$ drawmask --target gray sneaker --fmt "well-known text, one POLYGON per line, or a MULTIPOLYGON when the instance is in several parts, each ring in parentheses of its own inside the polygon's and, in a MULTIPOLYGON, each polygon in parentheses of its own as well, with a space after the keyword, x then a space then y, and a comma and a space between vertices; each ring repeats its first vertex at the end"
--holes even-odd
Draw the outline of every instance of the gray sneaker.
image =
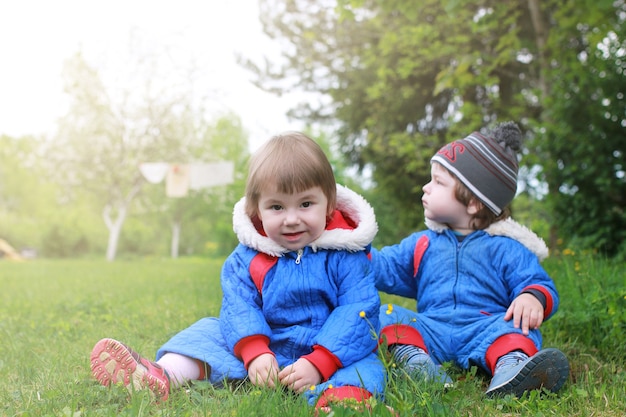
POLYGON ((514 394, 517 398, 521 397, 524 392, 544 388, 552 392, 557 392, 564 384, 569 376, 569 364, 567 358, 559 349, 549 348, 539 351, 534 355, 516 363, 506 364, 497 368, 486 392, 487 397, 491 397, 509 394, 514 394))
POLYGON ((442 366, 436 364, 428 354, 422 349, 416 346, 408 345, 396 345, 392 350, 393 355, 399 363, 401 363, 408 374, 423 379, 427 381, 431 381, 442 384, 445 388, 449 388, 453 386, 453 382, 444 370, 442 366))

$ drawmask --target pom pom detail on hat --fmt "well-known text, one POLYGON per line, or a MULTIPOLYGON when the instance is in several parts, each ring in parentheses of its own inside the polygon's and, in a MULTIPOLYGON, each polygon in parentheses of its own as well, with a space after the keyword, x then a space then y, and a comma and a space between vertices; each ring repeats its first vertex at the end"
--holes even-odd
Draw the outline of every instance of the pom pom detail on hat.
POLYGON ((465 138, 450 143, 444 146, 432 157, 431 162, 438 162, 449 170, 484 204, 498 216, 513 199, 517 189, 517 180, 518 170, 517 153, 521 148, 522 134, 516 123, 506 121, 484 135, 478 132, 474 132, 465 138))

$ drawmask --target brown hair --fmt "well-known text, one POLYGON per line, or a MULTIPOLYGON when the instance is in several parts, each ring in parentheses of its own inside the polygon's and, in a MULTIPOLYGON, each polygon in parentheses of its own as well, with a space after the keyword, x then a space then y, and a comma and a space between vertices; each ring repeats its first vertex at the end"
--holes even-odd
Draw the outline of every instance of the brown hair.
POLYGON ((473 216, 470 225, 474 230, 481 230, 486 228, 497 221, 510 217, 511 213, 509 206, 504 207, 501 213, 497 215, 478 199, 453 173, 448 170, 450 174, 455 180, 456 184, 455 191, 455 198, 464 205, 468 206, 473 199, 480 208, 473 216))
POLYGON ((320 146, 305 134, 298 132, 286 132, 273 137, 254 153, 250 160, 246 189, 246 213, 252 218, 258 216, 258 203, 262 192, 269 189, 288 194, 301 192, 316 186, 320 187, 328 200, 328 208, 327 215, 331 215, 336 207, 336 182, 331 164, 320 146))

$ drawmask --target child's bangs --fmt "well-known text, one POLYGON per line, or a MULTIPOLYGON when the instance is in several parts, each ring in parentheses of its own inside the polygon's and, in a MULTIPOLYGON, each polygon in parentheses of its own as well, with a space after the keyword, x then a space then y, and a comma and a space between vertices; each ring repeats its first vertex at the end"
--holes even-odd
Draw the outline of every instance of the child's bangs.
POLYGON ((279 193, 292 194, 301 192, 317 186, 321 186, 322 180, 320 177, 319 167, 313 166, 310 160, 303 160, 297 161, 293 160, 281 165, 275 164, 269 164, 266 177, 265 187, 269 186, 279 193))

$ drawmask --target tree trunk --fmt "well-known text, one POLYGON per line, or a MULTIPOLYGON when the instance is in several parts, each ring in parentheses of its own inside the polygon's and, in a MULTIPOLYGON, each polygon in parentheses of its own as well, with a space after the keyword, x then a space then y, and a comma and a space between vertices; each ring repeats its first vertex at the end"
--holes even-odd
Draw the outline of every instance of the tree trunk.
POLYGON ((112 204, 107 204, 103 210, 103 218, 109 232, 109 237, 107 246, 106 257, 107 261, 111 261, 115 260, 119 238, 121 234, 122 227, 126 219, 128 208, 131 202, 134 198, 141 188, 141 177, 134 184, 124 200, 118 203, 116 209, 117 215, 114 221, 111 214, 113 208, 112 204))
POLYGON ((106 257, 107 261, 113 261, 116 255, 118 243, 122 227, 126 217, 127 209, 126 204, 117 208, 117 215, 114 221, 111 217, 111 213, 112 209, 111 205, 106 205, 103 211, 103 215, 105 223, 109 232, 109 237, 107 246, 106 257))
POLYGON ((540 90, 543 96, 541 99, 544 99, 549 93, 545 78, 547 70, 546 47, 547 39, 549 31, 546 22, 546 20, 542 14, 540 4, 540 0, 528 0, 528 6, 534 30, 537 53, 537 57, 540 69, 538 82, 540 90))
POLYGON ((172 225, 172 230, 171 253, 171 257, 175 259, 179 257, 179 246, 181 227, 181 222, 177 219, 172 225))
MULTIPOLYGON (((547 40, 549 32, 549 27, 547 23, 547 19, 543 16, 540 4, 540 0, 528 0, 528 6, 535 34, 535 39, 537 51, 537 55, 539 66, 539 74, 538 85, 542 96, 539 101, 543 102, 550 93, 548 84, 546 78, 549 70, 547 56, 547 40)), ((555 249, 558 244, 558 231, 556 226, 553 221, 550 228, 549 245, 550 249, 555 249)), ((549 197, 552 201, 554 199, 553 195, 557 194, 559 191, 554 184, 549 184, 549 197)), ((540 117, 541 123, 545 124, 549 122, 543 111, 540 117)))

